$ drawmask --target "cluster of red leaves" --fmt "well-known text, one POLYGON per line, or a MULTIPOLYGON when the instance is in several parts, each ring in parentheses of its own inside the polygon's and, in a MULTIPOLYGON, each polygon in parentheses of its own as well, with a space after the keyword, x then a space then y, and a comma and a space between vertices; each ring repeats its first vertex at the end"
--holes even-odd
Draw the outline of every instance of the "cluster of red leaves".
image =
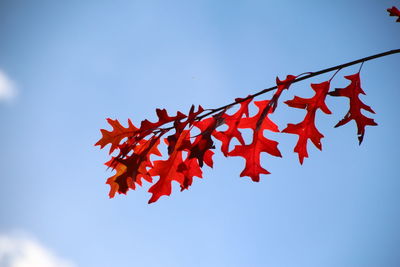
POLYGON ((388 11, 390 16, 396 16, 398 17, 396 21, 396 22, 400 22, 400 11, 397 7, 393 6, 392 8, 388 8, 387 11, 388 11))
POLYGON ((142 179, 152 184, 148 191, 152 194, 149 203, 155 202, 162 196, 171 194, 173 180, 180 184, 181 190, 188 189, 192 184, 194 177, 202 178, 202 168, 205 163, 209 168, 213 166, 213 157, 215 147, 214 138, 221 142, 221 151, 226 157, 239 156, 245 158, 245 166, 240 176, 247 176, 257 183, 260 179, 260 174, 270 174, 260 163, 260 157, 263 152, 276 157, 282 157, 277 141, 271 140, 264 136, 264 131, 279 132, 299 135, 294 150, 298 154, 300 163, 308 156, 307 145, 309 139, 318 149, 322 149, 321 140, 323 136, 318 130, 315 125, 316 114, 319 109, 327 114, 332 114, 325 102, 326 95, 348 97, 350 101, 350 109, 343 119, 336 126, 340 126, 352 120, 357 123, 359 141, 361 142, 367 125, 377 125, 374 121, 361 113, 361 109, 373 112, 370 107, 361 102, 358 96, 365 93, 361 88, 359 73, 344 77, 352 82, 345 88, 329 92, 330 81, 317 84, 311 84, 311 88, 316 92, 312 98, 303 98, 296 96, 291 100, 285 102, 288 106, 307 110, 304 120, 296 124, 289 123, 285 129, 280 131, 277 125, 268 117, 276 110, 280 96, 298 77, 289 74, 283 82, 277 78, 277 90, 270 100, 255 101, 258 112, 250 118, 249 107, 253 100, 253 96, 235 100, 235 104, 240 104, 239 109, 233 114, 227 114, 228 108, 214 110, 207 113, 200 105, 196 111, 193 105, 187 115, 179 112, 174 116, 170 116, 165 109, 156 109, 158 121, 152 122, 145 120, 141 122, 140 127, 135 127, 129 119, 127 127, 122 126, 117 120, 107 119, 108 123, 112 126, 112 131, 101 129, 102 137, 96 144, 102 148, 110 144, 110 152, 115 154, 105 165, 115 170, 115 174, 108 179, 107 184, 111 186, 109 197, 114 197, 115 193, 126 194, 129 189, 135 189, 137 185, 142 185, 142 179), (161 139, 166 143, 168 155, 163 159, 153 160, 154 156, 162 156, 158 149, 161 139), (242 135, 241 129, 252 129, 252 142, 246 142, 242 135), (230 145, 234 138, 240 143, 230 150, 230 145), (194 126, 198 129, 199 134, 192 136, 194 126), (222 131, 216 129, 222 125, 226 125, 226 130, 222 131), (158 177, 157 182, 153 181, 153 177, 158 177))

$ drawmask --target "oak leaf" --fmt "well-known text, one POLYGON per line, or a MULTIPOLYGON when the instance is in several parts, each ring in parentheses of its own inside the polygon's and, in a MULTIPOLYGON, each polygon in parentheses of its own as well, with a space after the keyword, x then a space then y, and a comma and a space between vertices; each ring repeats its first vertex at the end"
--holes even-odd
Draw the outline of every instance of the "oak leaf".
POLYGON ((197 111, 196 112, 193 104, 185 121, 181 121, 181 118, 176 119, 174 122, 173 127, 175 131, 175 133, 167 137, 168 143, 168 154, 170 154, 174 151, 176 144, 177 141, 179 137, 182 133, 185 128, 189 125, 190 126, 194 123, 195 119, 205 110, 199 105, 199 106, 197 111))
POLYGON ((129 137, 130 137, 135 134, 134 133, 138 131, 138 127, 137 129, 132 123, 130 119, 128 119, 128 127, 126 128, 121 125, 119 121, 115 119, 115 120, 108 118, 107 117, 107 122, 111 125, 113 129, 112 131, 108 131, 104 129, 100 130, 102 135, 101 139, 94 145, 96 146, 100 146, 101 149, 105 147, 106 145, 110 144, 111 146, 109 152, 110 155, 115 149, 117 149, 122 139, 129 137))
POLYGON ((272 109, 272 112, 274 112, 277 107, 278 101, 284 89, 288 90, 290 86, 295 80, 298 76, 291 75, 287 75, 286 79, 281 81, 277 76, 276 78, 277 90, 274 94, 270 102, 269 101, 269 105, 272 109))
MULTIPOLYGON (((223 111, 209 118, 198 121, 193 124, 195 126, 200 129, 200 134, 197 135, 196 138, 192 144, 187 143, 187 142, 183 144, 182 148, 187 148, 188 152, 188 158, 197 158, 201 168, 203 166, 204 158, 207 152, 215 148, 214 143, 212 139, 212 136, 216 130, 217 127, 221 125, 223 121, 222 117, 225 111, 223 111)), ((210 156, 207 157, 206 164, 211 164, 210 167, 212 167, 212 159, 210 163, 210 156)))
POLYGON ((152 183, 152 178, 147 169, 148 168, 153 166, 149 156, 154 155, 161 156, 161 154, 157 147, 160 142, 158 137, 154 137, 150 140, 142 140, 134 149, 133 154, 122 158, 114 157, 104 165, 113 168, 117 172, 105 182, 111 186, 109 194, 110 198, 114 198, 116 191, 120 194, 125 194, 130 189, 135 189, 135 184, 142 185, 141 178, 152 183))
POLYGON ((176 143, 176 147, 172 153, 169 156, 167 160, 160 160, 154 161, 154 165, 149 171, 150 176, 159 176, 158 181, 153 185, 152 185, 148 191, 153 194, 149 201, 149 204, 158 200, 161 196, 166 195, 170 196, 172 189, 172 181, 175 181, 179 183, 183 189, 187 188, 191 184, 191 180, 193 176, 198 176, 199 172, 197 171, 188 171, 188 168, 195 168, 194 164, 198 164, 197 160, 195 161, 186 161, 184 164, 183 157, 183 149, 178 149, 184 142, 190 140, 190 130, 185 130, 180 134, 176 143))
POLYGON ((360 100, 359 95, 365 93, 361 87, 360 74, 359 72, 352 75, 345 76, 346 79, 350 80, 350 84, 345 88, 338 88, 334 91, 329 93, 329 95, 334 96, 341 96, 349 98, 349 103, 350 107, 349 110, 342 120, 341 120, 334 126, 337 127, 341 126, 352 120, 356 121, 357 128, 357 132, 359 143, 360 145, 363 140, 365 132, 365 127, 369 125, 371 126, 375 126, 378 124, 371 118, 369 118, 362 114, 362 109, 370 112, 375 114, 371 107, 365 104, 360 100))
POLYGON ((189 186, 191 186, 193 181, 193 177, 203 178, 202 177, 202 171, 197 159, 193 158, 186 158, 186 160, 178 165, 178 167, 177 171, 181 172, 182 173, 184 177, 183 181, 180 186, 181 186, 181 191, 182 191, 189 188, 189 186))
POLYGON ((243 101, 240 97, 234 100, 238 103, 240 100, 240 106, 239 110, 232 115, 224 114, 222 117, 224 121, 228 128, 226 131, 216 131, 214 134, 215 138, 221 141, 221 151, 223 152, 224 156, 228 156, 229 150, 229 146, 233 138, 235 138, 244 146, 245 142, 242 135, 238 129, 239 124, 243 116, 249 117, 248 106, 252 100, 252 98, 248 98, 248 99, 243 101))
POLYGON ((241 120, 238 127, 241 128, 248 128, 253 129, 253 136, 251 144, 247 145, 244 144, 238 145, 227 155, 232 156, 242 156, 245 160, 245 167, 241 173, 240 177, 246 176, 250 177, 253 181, 258 182, 260 179, 260 174, 269 174, 269 172, 261 166, 260 159, 260 153, 265 152, 274 156, 281 157, 281 154, 278 148, 278 142, 266 138, 263 134, 264 130, 269 130, 273 132, 279 132, 278 126, 268 118, 268 113, 272 113, 269 104, 269 100, 262 101, 254 101, 259 110, 255 116, 249 118, 245 118, 241 120))
POLYGON ((327 81, 319 84, 311 84, 312 89, 315 91, 315 95, 311 98, 303 98, 296 96, 291 100, 285 102, 288 106, 296 108, 305 109, 307 112, 303 121, 299 123, 295 124, 288 124, 286 128, 281 131, 285 133, 296 134, 299 136, 297 143, 294 149, 294 152, 298 153, 299 160, 302 165, 304 158, 308 157, 307 147, 307 143, 309 138, 315 146, 320 150, 322 150, 321 138, 325 137, 318 131, 315 125, 315 121, 316 111, 320 109, 327 114, 331 114, 331 112, 328 108, 325 103, 325 99, 330 87, 330 83, 331 82, 327 81))

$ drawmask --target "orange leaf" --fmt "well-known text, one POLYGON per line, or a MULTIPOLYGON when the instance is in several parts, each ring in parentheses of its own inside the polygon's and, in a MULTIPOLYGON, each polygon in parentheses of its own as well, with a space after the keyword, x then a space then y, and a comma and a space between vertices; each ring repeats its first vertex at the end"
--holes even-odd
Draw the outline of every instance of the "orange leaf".
POLYGON ((106 146, 106 145, 111 144, 110 150, 109 153, 110 154, 117 148, 122 139, 132 136, 138 129, 132 123, 130 119, 128 119, 128 127, 126 128, 121 125, 118 120, 113 120, 109 118, 107 118, 108 123, 113 127, 113 131, 108 131, 104 129, 101 129, 102 137, 95 145, 95 146, 99 145, 101 149, 106 146))

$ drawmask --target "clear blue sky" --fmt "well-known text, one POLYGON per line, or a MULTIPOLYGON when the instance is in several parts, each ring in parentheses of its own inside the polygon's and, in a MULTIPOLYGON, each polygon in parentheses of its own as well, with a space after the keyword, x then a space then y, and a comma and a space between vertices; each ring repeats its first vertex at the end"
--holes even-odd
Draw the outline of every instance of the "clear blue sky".
MULTIPOLYGON (((245 162, 240 158, 225 158, 217 151, 214 170, 205 168, 204 179, 196 179, 189 191, 181 192, 176 184, 171 197, 162 197, 157 203, 148 205, 148 185, 110 200, 105 179, 111 175, 103 164, 108 158, 107 152, 92 146, 101 137, 99 129, 108 127, 104 118, 119 118, 124 124, 129 117, 136 124, 145 118, 154 119, 155 108, 166 108, 171 112, 188 110, 191 104, 200 104, 207 108, 214 108, 273 85, 276 77, 317 70, 392 49, 400 48, 400 24, 384 10, 393 5, 400 6, 400 1, 373 0, 303 1, 52 1, 30 1, 11 0, 0 2, 0 68, 15 84, 19 94, 10 102, 0 102, 0 232, 22 231, 30 234, 59 256, 83 267, 135 266, 157 267, 240 267, 244 266, 299 267, 395 267, 400 265, 400 238, 399 111, 400 88, 399 79, 400 54, 365 63, 361 75, 363 87, 367 94, 362 99, 375 110, 378 127, 368 127, 363 144, 358 146, 354 121, 335 130, 333 126, 347 112, 346 99, 328 99, 328 105, 334 114, 329 116, 319 112, 317 124, 324 136, 322 152, 310 147, 310 156, 301 167, 293 150, 297 138, 292 135, 274 135, 280 142, 283 160, 263 156, 264 165, 272 173, 257 184, 239 176, 245 162)), ((288 122, 298 122, 305 113, 281 104, 273 118, 282 130, 288 122)), ((294 85, 282 99, 311 95, 310 84, 330 79, 328 75, 294 85)), ((332 86, 344 87, 348 83, 342 78, 359 70, 357 65, 339 73, 332 86)))

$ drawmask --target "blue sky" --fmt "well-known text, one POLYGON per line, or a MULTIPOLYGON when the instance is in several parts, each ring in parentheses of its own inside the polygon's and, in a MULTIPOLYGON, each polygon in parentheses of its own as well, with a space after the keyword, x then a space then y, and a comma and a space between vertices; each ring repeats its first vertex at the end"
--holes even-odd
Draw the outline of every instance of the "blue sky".
MULTIPOLYGON (((166 108, 172 112, 179 110, 186 112, 193 103, 208 108, 214 108, 273 85, 276 77, 321 69, 388 50, 400 48, 400 24, 384 10, 394 5, 400 6, 400 1, 343 1, 40 1, 0 1, 0 69, 17 92, 14 97, 4 97, 0 103, 0 169, 0 231, 6 244, 18 231, 28 240, 33 240, 73 266, 94 267, 119 266, 200 266, 281 266, 286 267, 349 266, 399 266, 400 181, 398 173, 399 121, 398 100, 400 96, 398 79, 400 54, 365 63, 361 75, 363 87, 367 94, 361 98, 375 110, 378 127, 368 127, 363 144, 358 146, 354 122, 334 130, 333 126, 347 111, 346 100, 337 98, 326 100, 334 115, 317 114, 317 126, 324 135, 322 152, 310 147, 310 156, 301 167, 293 150, 297 137, 292 135, 270 135, 279 141, 283 160, 263 155, 263 163, 272 174, 255 183, 239 176, 245 162, 240 158, 225 158, 217 151, 214 170, 204 168, 204 179, 197 179, 188 191, 181 192, 176 184, 171 197, 162 197, 156 204, 148 205, 148 185, 110 200, 105 179, 112 175, 103 164, 108 159, 107 152, 92 146, 100 137, 99 128, 107 128, 106 117, 116 118, 125 123, 128 117, 136 124, 145 118, 155 120, 155 108, 166 108)), ((304 113, 281 104, 273 118, 282 130, 288 122, 300 122, 304 113)), ((329 80, 331 73, 292 86, 282 99, 291 99, 294 94, 305 97, 311 95, 309 84, 329 80)), ((340 72, 331 85, 337 87, 347 86, 343 76, 357 72, 359 65, 340 72)))

